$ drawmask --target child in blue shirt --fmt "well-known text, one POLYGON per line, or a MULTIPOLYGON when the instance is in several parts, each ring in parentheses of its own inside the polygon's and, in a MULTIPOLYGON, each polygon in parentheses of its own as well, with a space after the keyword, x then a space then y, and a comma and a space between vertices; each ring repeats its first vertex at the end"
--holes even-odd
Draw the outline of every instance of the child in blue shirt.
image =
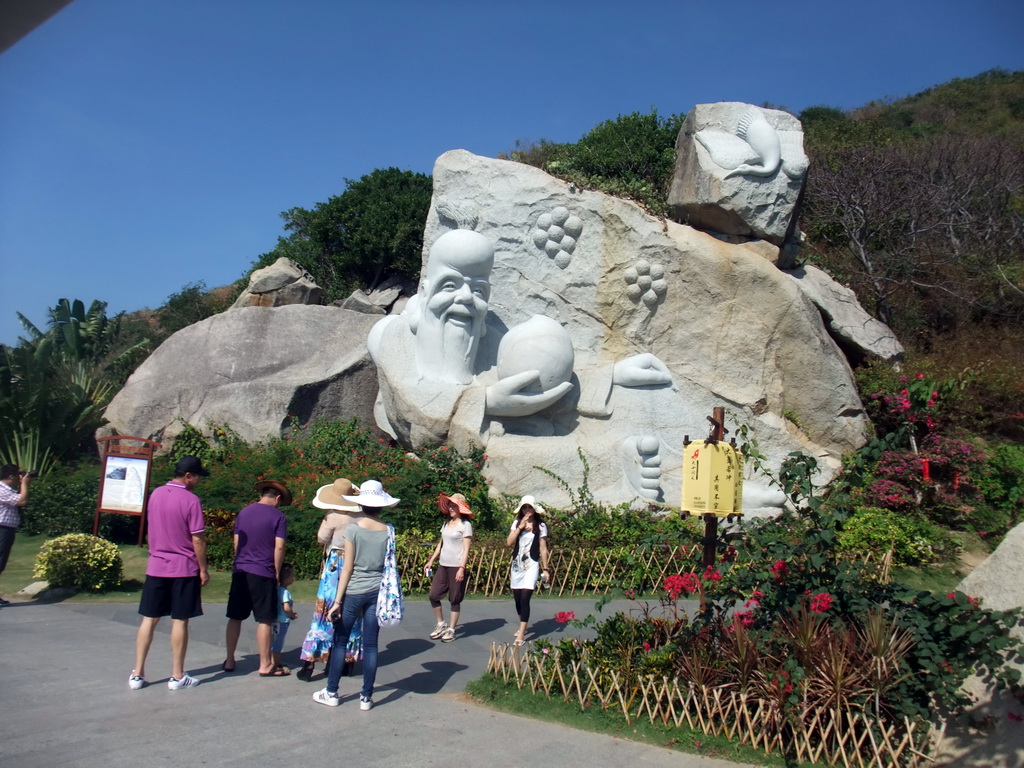
POLYGON ((288 587, 294 582, 294 570, 292 564, 284 563, 281 569, 280 582, 278 588, 278 597, 279 609, 277 619, 273 624, 273 636, 271 649, 275 666, 279 669, 286 670, 286 674, 291 671, 281 664, 280 656, 290 622, 299 616, 293 609, 293 599, 288 587))

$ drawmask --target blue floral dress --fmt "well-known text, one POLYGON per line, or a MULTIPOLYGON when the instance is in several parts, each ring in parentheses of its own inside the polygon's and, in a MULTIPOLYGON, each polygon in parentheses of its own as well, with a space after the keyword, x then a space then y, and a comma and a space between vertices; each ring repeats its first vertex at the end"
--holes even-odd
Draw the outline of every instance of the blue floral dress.
MULTIPOLYGON (((300 658, 307 662, 326 662, 332 649, 334 633, 334 626, 326 617, 336 597, 340 574, 344 563, 342 549, 332 548, 328 553, 322 569, 313 616, 309 630, 302 644, 300 658)), ((361 626, 358 621, 352 628, 346 648, 346 661, 353 662, 358 661, 362 654, 362 637, 361 626)))

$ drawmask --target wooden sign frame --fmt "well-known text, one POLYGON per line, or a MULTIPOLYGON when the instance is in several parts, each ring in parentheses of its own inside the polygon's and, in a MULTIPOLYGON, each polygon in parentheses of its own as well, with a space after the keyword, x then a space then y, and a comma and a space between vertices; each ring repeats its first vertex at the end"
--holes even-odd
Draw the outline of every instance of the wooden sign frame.
POLYGON ((97 439, 101 451, 102 469, 93 530, 93 536, 98 534, 101 513, 125 514, 140 517, 138 545, 143 546, 146 528, 146 517, 149 488, 154 452, 162 447, 160 443, 145 438, 119 435, 97 439))

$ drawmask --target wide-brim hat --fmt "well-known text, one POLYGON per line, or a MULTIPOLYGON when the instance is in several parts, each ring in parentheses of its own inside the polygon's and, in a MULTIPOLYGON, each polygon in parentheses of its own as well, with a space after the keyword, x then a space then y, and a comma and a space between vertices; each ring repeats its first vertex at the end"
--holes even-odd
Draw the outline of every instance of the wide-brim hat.
POLYGON ((468 502, 463 494, 459 493, 455 493, 449 496, 441 492, 438 498, 438 506, 442 514, 449 516, 454 506, 463 518, 469 518, 473 517, 473 513, 470 508, 468 502))
POLYGON ((383 488, 382 484, 376 480, 367 480, 360 485, 358 495, 347 495, 343 497, 346 501, 360 505, 362 507, 390 507, 398 504, 400 499, 392 497, 383 488))
POLYGON ((267 488, 272 488, 276 490, 280 493, 280 500, 279 507, 283 507, 290 506, 294 500, 291 492, 282 482, 274 480, 264 480, 256 483, 254 487, 257 492, 262 493, 267 488))
POLYGON ((349 479, 339 478, 332 483, 319 488, 312 502, 313 506, 322 509, 350 512, 359 512, 360 508, 358 504, 346 500, 345 495, 356 495, 358 491, 349 479))
POLYGON ((535 511, 535 513, 543 515, 545 512, 544 508, 538 503, 532 495, 523 496, 516 509, 513 515, 518 515, 524 506, 531 506, 535 511))

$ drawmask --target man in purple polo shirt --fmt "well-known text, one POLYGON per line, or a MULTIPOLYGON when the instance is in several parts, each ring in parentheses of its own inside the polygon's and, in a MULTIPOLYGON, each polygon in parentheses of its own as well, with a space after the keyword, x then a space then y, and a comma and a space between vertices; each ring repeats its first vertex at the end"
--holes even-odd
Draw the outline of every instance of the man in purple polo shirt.
POLYGON ((188 640, 188 619, 202 615, 201 588, 208 583, 205 530, 201 501, 192 491, 202 477, 210 475, 195 456, 184 456, 177 462, 173 479, 150 494, 147 508, 149 557, 139 611, 143 617, 137 634, 135 668, 129 677, 129 687, 134 691, 145 686, 145 663, 160 617, 171 615, 171 641, 172 673, 167 688, 174 690, 196 686, 200 681, 184 672, 184 662, 188 640))
POLYGON ((242 509, 236 519, 234 534, 235 561, 228 601, 226 637, 227 656, 223 666, 224 671, 230 672, 235 669, 235 653, 243 622, 251 613, 257 621, 257 643, 260 658, 259 673, 261 677, 278 677, 290 674, 290 670, 274 665, 271 648, 273 623, 278 617, 278 582, 284 559, 287 522, 279 508, 291 505, 293 496, 283 483, 273 480, 256 482, 255 489, 260 495, 260 500, 242 509))

